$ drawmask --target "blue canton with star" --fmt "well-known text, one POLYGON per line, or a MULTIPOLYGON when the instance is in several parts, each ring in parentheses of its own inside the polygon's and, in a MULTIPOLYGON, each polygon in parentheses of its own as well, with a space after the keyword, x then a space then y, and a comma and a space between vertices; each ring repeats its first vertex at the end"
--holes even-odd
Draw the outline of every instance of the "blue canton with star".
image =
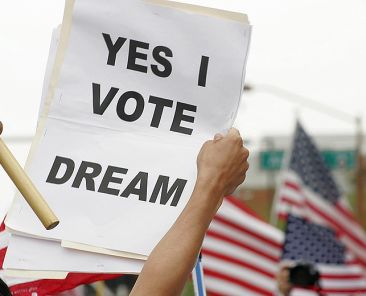
POLYGON ((334 231, 328 228, 308 222, 301 218, 299 218, 289 215, 288 218, 284 245, 282 259, 285 259, 297 261, 303 261, 313 263, 336 264, 343 264, 345 261, 345 248, 337 239, 334 231))
POLYGON ((293 149, 289 167, 299 175, 305 185, 321 196, 329 202, 334 203, 340 198, 340 192, 335 182, 320 153, 310 137, 306 133, 300 124, 297 124, 293 149))

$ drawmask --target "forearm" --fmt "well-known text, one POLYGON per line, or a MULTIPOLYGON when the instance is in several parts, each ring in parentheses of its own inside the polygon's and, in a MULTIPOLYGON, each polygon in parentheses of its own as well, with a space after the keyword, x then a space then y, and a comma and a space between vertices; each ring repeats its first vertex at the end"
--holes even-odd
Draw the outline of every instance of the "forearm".
POLYGON ((149 295, 163 296, 179 295, 193 267, 199 251, 206 231, 217 210, 221 204, 223 197, 233 192, 237 186, 244 181, 248 165, 247 161, 249 153, 247 149, 243 147, 243 142, 237 130, 231 129, 226 137, 217 134, 214 139, 205 143, 202 147, 197 158, 197 178, 195 188, 187 205, 173 226, 155 248, 149 257, 141 273, 131 294, 140 296, 149 295))
MULTIPOLYGON (((221 194, 213 187, 208 187, 207 184, 197 184, 192 195, 190 201, 168 233, 164 237, 153 251, 145 265, 133 290, 131 295, 157 295, 161 296, 168 295, 179 295, 182 290, 187 278, 194 266, 195 261, 201 248, 204 235, 219 205, 212 203, 212 195, 221 194), (152 280, 157 278, 160 274, 158 282, 152 280)), ((216 200, 220 200, 222 196, 218 196, 216 200)))

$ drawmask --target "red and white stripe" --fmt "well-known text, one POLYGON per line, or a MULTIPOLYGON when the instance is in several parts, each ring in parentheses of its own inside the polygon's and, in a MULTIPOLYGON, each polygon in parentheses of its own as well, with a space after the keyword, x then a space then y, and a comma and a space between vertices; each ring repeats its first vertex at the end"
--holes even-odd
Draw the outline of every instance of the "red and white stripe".
MULTIPOLYGON (((203 263, 206 287, 211 295, 228 295, 232 296, 241 295, 276 295, 277 290, 275 276, 279 266, 284 236, 282 232, 259 219, 254 213, 247 209, 239 202, 230 196, 225 199, 223 204, 208 231, 203 244, 203 263)), ((343 296, 358 295, 366 295, 366 282, 364 271, 357 258, 349 251, 346 255, 346 265, 318 265, 321 275, 321 284, 325 295, 343 296)), ((317 295, 314 291, 296 289, 290 295, 303 296, 317 295)))
POLYGON ((360 264, 352 263, 351 264, 341 265, 328 265, 318 264, 317 266, 319 270, 321 275, 321 279, 320 283, 322 288, 322 292, 328 295, 366 295, 366 281, 363 269, 360 264))
POLYGON ((289 213, 303 217, 314 223, 316 223, 330 227, 336 231, 340 238, 344 243, 358 258, 366 268, 366 234, 354 218, 353 215, 347 206, 343 198, 334 205, 326 201, 315 192, 303 185, 299 177, 293 172, 290 171, 286 173, 284 181, 279 193, 279 200, 277 208, 277 212, 282 219, 289 213))
POLYGON ((241 203, 230 197, 225 200, 216 217, 210 226, 204 241, 202 253, 206 287, 208 291, 214 295, 272 295, 276 290, 276 283, 275 276, 278 268, 278 264, 282 249, 283 234, 278 230, 257 218, 254 214, 244 207, 241 203))

